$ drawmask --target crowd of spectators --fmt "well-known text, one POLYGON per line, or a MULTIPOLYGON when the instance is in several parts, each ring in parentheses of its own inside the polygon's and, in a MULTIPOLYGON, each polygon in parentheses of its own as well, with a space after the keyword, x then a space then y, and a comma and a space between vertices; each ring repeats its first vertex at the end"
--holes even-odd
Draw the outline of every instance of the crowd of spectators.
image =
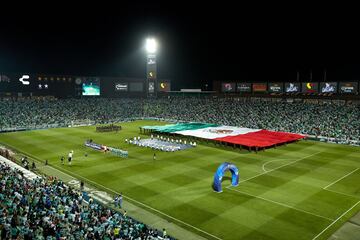
POLYGON ((148 228, 145 224, 138 222, 122 213, 110 209, 97 203, 92 198, 87 202, 84 201, 81 192, 69 187, 59 180, 52 178, 37 178, 30 180, 25 177, 21 171, 11 168, 4 163, 0 163, 0 239, 64 239, 139 239, 173 239, 164 235, 166 233, 148 228))
POLYGON ((190 121, 211 123, 259 129, 264 129, 297 133, 341 139, 360 141, 360 105, 342 105, 331 103, 324 104, 300 102, 294 102, 290 103, 285 101, 275 102, 269 101, 242 99, 210 98, 169 98, 165 103, 163 99, 155 99, 147 104, 146 113, 147 117, 161 117, 167 119, 174 119, 184 121, 190 121))
POLYGON ((106 123, 117 122, 133 118, 144 118, 151 117, 184 121, 191 121, 212 123, 251 128, 257 128, 313 135, 348 140, 360 140, 360 106, 330 103, 325 104, 298 102, 289 103, 285 101, 276 102, 270 101, 218 98, 174 97, 169 98, 145 99, 110 99, 98 98, 76 99, 50 100, 1 100, 0 109, 0 130, 13 127, 38 127, 44 125, 69 126, 71 122, 88 120, 97 123, 106 123))
MULTIPOLYGON (((0 99, 0 130, 15 128, 33 128, 55 126, 60 127, 70 125, 74 122, 110 123, 139 118, 157 118, 177 121, 213 123, 234 126, 292 132, 341 139, 360 141, 360 105, 353 104, 319 103, 275 101, 266 101, 255 99, 203 98, 187 97, 171 97, 151 99, 114 99, 94 98, 72 99, 0 99)), ((80 192, 69 187, 59 180, 40 178, 32 180, 26 179, 20 171, 11 168, 0 162, 0 223, 1 239, 143 239, 156 239, 161 233, 120 213, 97 203, 91 199, 86 204, 80 192)), ((0 154, 11 159, 8 150, 0 149, 0 154)))
POLYGON ((96 123, 106 123, 110 121, 115 122, 122 121, 127 117, 142 117, 142 100, 124 99, 112 99, 112 100, 101 98, 90 98, 86 99, 63 99, 59 100, 55 99, 12 99, 0 100, 0 129, 13 128, 34 128, 44 126, 67 126, 71 125, 75 122, 84 121, 82 122, 93 121, 96 123))

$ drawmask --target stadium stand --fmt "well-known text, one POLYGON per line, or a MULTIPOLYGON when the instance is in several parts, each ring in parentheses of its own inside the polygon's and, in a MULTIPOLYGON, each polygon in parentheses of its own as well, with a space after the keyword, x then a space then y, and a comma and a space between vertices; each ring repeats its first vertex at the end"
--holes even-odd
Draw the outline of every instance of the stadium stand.
POLYGON ((96 131, 99 132, 113 132, 111 131, 119 132, 117 131, 121 130, 121 126, 117 126, 117 125, 112 124, 110 125, 104 126, 100 126, 96 127, 96 131))
POLYGON ((87 203, 80 192, 69 187, 61 181, 51 177, 47 178, 40 177, 33 173, 0 156, 0 238, 3 239, 150 239, 174 239, 167 236, 163 236, 163 232, 152 229, 145 225, 127 216, 99 204, 91 199, 87 203))
POLYGON ((131 119, 148 118, 170 119, 176 121, 190 121, 212 123, 233 126, 297 133, 339 139, 345 141, 360 141, 360 105, 352 104, 341 104, 333 102, 319 103, 302 101, 294 102, 281 101, 275 102, 244 98, 224 98, 168 97, 170 98, 146 99, 109 99, 101 98, 79 99, 62 99, 58 100, 44 99, 40 100, 30 99, 1 99, 0 104, 0 131, 12 130, 70 126, 73 122, 112 123, 131 119))

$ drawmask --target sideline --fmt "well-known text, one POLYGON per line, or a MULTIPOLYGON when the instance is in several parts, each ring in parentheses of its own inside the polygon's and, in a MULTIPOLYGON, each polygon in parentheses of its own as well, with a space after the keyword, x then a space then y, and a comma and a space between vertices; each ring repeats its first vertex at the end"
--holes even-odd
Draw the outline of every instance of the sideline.
MULTIPOLYGON (((178 219, 167 214, 148 205, 138 201, 130 197, 123 194, 122 196, 126 199, 127 199, 131 202, 134 202, 159 214, 164 216, 193 229, 206 235, 218 240, 222 240, 222 238, 220 238, 203 230, 196 227, 179 219, 178 219)), ((46 167, 48 167, 62 174, 66 175, 71 178, 77 177, 77 178, 85 180, 95 187, 97 186, 110 192, 117 194, 121 194, 101 184, 95 182, 85 177, 79 175, 73 172, 71 172, 65 169, 61 169, 61 170, 54 166, 50 165, 46 165, 46 167)), ((12 146, 7 144, 4 144, 4 145, 16 150, 16 152, 26 155, 30 157, 40 163, 45 164, 41 160, 31 154, 24 151, 18 150, 12 146)), ((200 239, 204 239, 204 238, 198 235, 196 236, 200 239)), ((181 228, 181 225, 177 227, 181 228)), ((186 230, 187 229, 183 229, 182 231, 186 230)))
POLYGON ((341 215, 329 225, 317 235, 311 240, 314 240, 316 239, 322 234, 333 225, 345 215, 360 203, 360 201, 358 201, 358 202, 354 204, 354 205, 341 215))

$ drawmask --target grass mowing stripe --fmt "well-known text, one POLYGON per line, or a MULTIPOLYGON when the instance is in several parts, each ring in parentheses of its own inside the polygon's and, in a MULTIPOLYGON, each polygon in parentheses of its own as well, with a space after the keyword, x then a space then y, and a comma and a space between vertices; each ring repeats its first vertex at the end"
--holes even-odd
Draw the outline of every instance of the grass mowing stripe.
MULTIPOLYGON (((130 197, 123 194, 123 197, 129 200, 147 208, 158 213, 174 220, 178 222, 194 229, 207 235, 219 240, 223 240, 222 239, 205 231, 183 221, 173 217, 152 207, 148 205, 138 201, 130 197)), ((72 172, 71 172, 64 169, 67 173, 68 171, 70 176, 72 174, 74 175, 87 181, 87 182, 91 182, 93 185, 98 186, 111 192, 117 194, 121 194, 105 186, 95 182, 89 179, 72 172)))
MULTIPOLYGON (((205 231, 183 221, 158 210, 148 205, 138 201, 130 197, 123 194, 122 194, 124 198, 136 203, 151 210, 178 222, 188 227, 195 229, 195 230, 213 238, 220 240, 222 240, 222 239, 205 231)), ((73 172, 67 171, 69 170, 61 169, 61 170, 56 167, 55 167, 48 165, 46 165, 58 171, 71 177, 75 176, 78 178, 85 180, 95 186, 100 186, 100 187, 109 191, 116 194, 121 194, 101 184, 95 182, 85 177, 79 175, 73 172)), ((44 162, 39 159, 31 154, 28 153, 24 151, 19 151, 41 162, 44 162)), ((15 150, 17 148, 11 147, 15 150)))
POLYGON ((335 181, 331 183, 322 189, 326 189, 331 186, 335 184, 345 178, 358 170, 360 169, 358 168, 356 168, 356 169, 347 174, 335 181))
POLYGON ((291 158, 292 159, 278 159, 272 160, 267 162, 262 165, 262 168, 264 172, 267 172, 266 168, 264 167, 270 163, 279 161, 292 160, 297 160, 299 159, 295 159, 291 158))
POLYGON ((333 225, 345 215, 354 208, 360 203, 360 201, 359 201, 356 203, 349 209, 340 216, 329 225, 317 235, 311 240, 314 240, 316 239, 322 234, 333 225))
POLYGON ((235 189, 234 189, 229 186, 228 185, 227 189, 238 192, 242 194, 257 198, 265 201, 269 202, 285 207, 296 210, 297 211, 301 212, 318 217, 329 221, 334 221, 334 219, 331 219, 327 217, 319 215, 318 214, 309 212, 305 210, 299 209, 295 207, 282 203, 272 200, 268 199, 258 196, 251 194, 235 189))
POLYGON ((323 190, 335 193, 346 196, 359 199, 359 197, 354 195, 344 193, 329 189, 323 189, 323 190))
MULTIPOLYGON (((196 148, 169 154, 159 152, 156 164, 152 160, 153 150, 126 145, 124 140, 135 136, 148 137, 138 133, 138 126, 149 125, 149 120, 122 124, 124 129, 117 134, 95 133, 95 127, 70 128, 0 134, 0 140, 28 152, 42 160, 47 159, 50 165, 63 171, 67 170, 74 177, 95 186, 84 179, 75 177, 77 174, 130 197, 194 226, 219 238, 226 239, 276 239, 280 240, 295 239, 310 240, 332 222, 249 196, 234 192, 230 190, 218 195, 211 192, 211 185, 214 173, 220 164, 226 161, 233 162, 241 171, 243 180, 264 173, 262 166, 267 162, 274 161, 263 168, 268 171, 287 163, 291 165, 241 184, 238 190, 286 204, 331 218, 336 219, 360 199, 360 194, 356 197, 340 193, 357 195, 359 189, 355 182, 359 181, 358 171, 325 190, 325 186, 356 168, 360 168, 358 148, 308 141, 303 141, 274 149, 269 149, 258 154, 226 148, 219 148, 210 144, 201 144, 196 148), (119 160, 111 155, 92 152, 83 148, 84 139, 93 139, 98 143, 129 150, 129 158, 119 160), (70 149, 75 151, 75 164, 71 167, 60 165, 59 156, 67 154, 70 149), (296 163, 298 159, 317 152, 323 153, 296 163), (83 156, 87 151, 88 157, 83 156), (341 193, 331 192, 335 190, 341 193)), ((127 201, 164 219, 208 239, 216 239, 206 234, 154 211, 138 203, 129 200, 127 201)), ((346 220, 355 210, 359 209, 360 203, 316 240, 324 239, 346 220)), ((46 170, 65 179, 69 177, 48 167, 46 170)), ((113 195, 113 191, 109 191, 99 185, 98 189, 113 195)), ((230 179, 227 172, 225 181, 230 179)), ((179 238, 185 238, 180 233, 179 238)), ((157 121, 151 123, 158 125, 157 121)))
POLYGON ((279 169, 290 165, 305 159, 311 157, 320 153, 322 152, 320 151, 321 152, 317 152, 308 156, 304 157, 292 162, 285 164, 273 169, 266 172, 261 173, 246 179, 239 182, 239 184, 243 182, 245 182, 258 177, 269 173, 279 169))

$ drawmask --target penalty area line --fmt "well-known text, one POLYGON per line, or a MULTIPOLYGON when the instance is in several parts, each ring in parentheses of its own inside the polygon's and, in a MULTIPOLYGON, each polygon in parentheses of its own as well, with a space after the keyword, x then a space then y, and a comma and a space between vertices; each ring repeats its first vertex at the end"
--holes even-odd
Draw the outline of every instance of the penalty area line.
POLYGON ((284 203, 279 202, 265 198, 251 194, 235 189, 233 189, 228 186, 227 189, 238 192, 244 195, 246 195, 263 200, 264 201, 270 202, 281 206, 295 210, 299 212, 301 212, 305 213, 309 215, 316 216, 316 217, 324 219, 328 221, 333 221, 335 220, 321 215, 315 214, 317 213, 308 212, 308 211, 297 208, 284 203))
POLYGON ((306 156, 295 161, 293 161, 289 163, 282 165, 278 167, 262 173, 256 175, 246 179, 239 182, 239 184, 250 180, 255 178, 269 173, 275 171, 279 169, 296 163, 307 158, 311 157, 320 153, 322 153, 322 151, 318 152, 317 152, 313 154, 306 156))
POLYGON ((262 168, 264 172, 267 172, 266 168, 264 167, 270 163, 280 161, 297 160, 298 159, 274 159, 276 160, 272 160, 267 162, 262 165, 262 168))
POLYGON ((348 194, 340 192, 334 190, 326 189, 323 188, 324 192, 325 191, 336 193, 340 195, 346 196, 358 199, 360 198, 359 196, 348 194))
POLYGON ((354 208, 360 203, 360 201, 359 201, 356 203, 350 208, 336 219, 324 229, 317 235, 311 240, 314 240, 316 239, 322 234, 333 225, 345 215, 354 208))
POLYGON ((323 189, 325 189, 325 190, 331 186, 335 184, 343 179, 347 177, 358 170, 360 169, 358 168, 356 168, 356 169, 350 172, 337 180, 324 187, 323 189))

